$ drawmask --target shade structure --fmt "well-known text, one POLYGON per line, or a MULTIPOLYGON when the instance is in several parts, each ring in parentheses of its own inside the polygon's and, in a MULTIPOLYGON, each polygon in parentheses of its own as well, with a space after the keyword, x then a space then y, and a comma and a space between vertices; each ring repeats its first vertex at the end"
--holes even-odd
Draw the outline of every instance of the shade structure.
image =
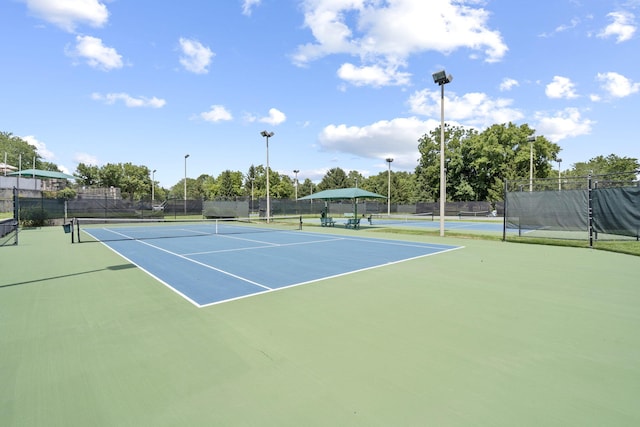
POLYGON ((346 199, 369 198, 382 198, 386 199, 386 196, 364 190, 356 187, 346 188, 325 190, 323 191, 299 198, 298 200, 325 199, 346 199))
POLYGON ((28 169, 17 172, 13 172, 6 175, 11 176, 20 176, 41 178, 48 179, 71 179, 75 181, 76 177, 61 172, 33 169, 28 169))
POLYGON ((18 168, 8 164, 0 162, 0 172, 4 172, 13 171, 17 170, 18 168))
POLYGON ((386 196, 364 190, 356 187, 351 188, 331 189, 318 192, 298 199, 299 200, 307 200, 318 199, 331 200, 354 199, 354 216, 357 217, 357 198, 381 198, 386 199, 386 196))

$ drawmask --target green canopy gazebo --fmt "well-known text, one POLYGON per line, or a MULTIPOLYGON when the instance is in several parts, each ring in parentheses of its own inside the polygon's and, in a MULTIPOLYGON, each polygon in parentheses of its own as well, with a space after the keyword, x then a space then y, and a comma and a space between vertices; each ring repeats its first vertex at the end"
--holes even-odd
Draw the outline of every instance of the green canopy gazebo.
POLYGON ((7 176, 17 176, 50 179, 57 179, 74 180, 77 178, 75 176, 69 175, 61 172, 35 169, 27 169, 17 172, 8 173, 7 176))
POLYGON ((336 200, 353 199, 354 203, 354 218, 357 218, 357 198, 381 198, 386 199, 387 197, 382 195, 361 189, 356 187, 345 188, 325 190, 299 198, 298 200, 311 200, 315 199, 336 200))

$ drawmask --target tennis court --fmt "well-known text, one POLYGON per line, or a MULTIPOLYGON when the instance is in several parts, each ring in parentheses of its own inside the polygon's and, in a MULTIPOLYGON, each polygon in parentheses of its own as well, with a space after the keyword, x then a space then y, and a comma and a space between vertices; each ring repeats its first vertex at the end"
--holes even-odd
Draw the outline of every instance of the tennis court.
POLYGON ((265 224, 220 220, 215 221, 132 224, 103 224, 82 229, 82 233, 101 242, 197 306, 201 307, 318 281, 333 277, 453 250, 461 247, 438 244, 409 242, 340 235, 323 235, 295 230, 291 222, 285 227, 270 228, 265 224))
MULTIPOLYGON (((228 234, 226 250, 245 258, 245 274, 255 274, 253 263, 257 253, 273 254, 273 261, 255 263, 286 277, 300 269, 297 263, 310 248, 316 248, 318 265, 326 258, 335 263, 379 245, 387 252, 404 251, 404 245, 416 245, 417 257, 394 263, 392 254, 374 255, 377 268, 349 269, 305 286, 291 286, 199 309, 109 247, 120 245, 153 257, 166 250, 183 255, 191 265, 196 259, 191 248, 200 237, 151 239, 74 244, 59 226, 21 231, 19 245, 0 248, 0 425, 165 426, 176 425, 347 426, 633 426, 640 425, 640 315, 639 258, 605 251, 415 234, 400 235, 376 228, 355 230, 319 227, 288 231, 256 233, 251 238, 270 242, 251 251, 242 240, 248 233, 228 234), (429 246, 463 247, 426 256, 429 246), (346 247, 348 254, 341 256, 323 251, 324 244, 333 251, 346 247), (293 249, 279 254, 277 247, 289 244, 293 249)), ((166 270, 190 269, 161 257, 155 264, 167 264, 166 270)), ((195 282, 211 282, 210 271, 199 270, 195 282)), ((276 289, 276 273, 263 281, 276 289)))

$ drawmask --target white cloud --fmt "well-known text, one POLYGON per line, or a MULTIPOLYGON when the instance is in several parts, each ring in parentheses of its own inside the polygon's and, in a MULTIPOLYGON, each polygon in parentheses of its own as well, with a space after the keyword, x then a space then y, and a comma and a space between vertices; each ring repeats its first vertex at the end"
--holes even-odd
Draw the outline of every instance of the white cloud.
POLYGON ((166 100, 155 97, 150 98, 144 97, 133 97, 125 93, 110 93, 106 94, 94 93, 91 96, 94 100, 103 102, 110 105, 114 104, 118 101, 122 101, 127 107, 134 108, 144 107, 157 108, 161 108, 166 104, 166 100))
POLYGON ((36 148, 37 154, 47 161, 52 161, 56 157, 53 152, 47 149, 45 142, 40 141, 32 135, 20 137, 29 144, 36 148))
MULTIPOLYGON (((463 2, 452 0, 444 0, 437 2, 429 2, 422 0, 398 0, 391 2, 366 1, 305 0, 303 4, 306 25, 311 31, 315 41, 298 47, 293 56, 294 63, 301 66, 327 55, 340 54, 349 54, 361 59, 363 65, 353 66, 352 70, 391 70, 404 65, 410 56, 428 51, 434 51, 446 54, 465 48, 474 52, 482 51, 487 62, 500 61, 508 49, 499 32, 488 28, 489 12, 476 6, 481 3, 474 1, 463 2)), ((371 73, 344 73, 355 84, 381 84, 381 78, 371 78, 371 73)), ((387 84, 399 84, 397 79, 388 79, 387 84)))
POLYGON ((269 116, 265 117, 259 119, 259 122, 265 123, 273 125, 278 125, 286 121, 286 115, 282 112, 272 107, 269 111, 269 116))
POLYGON ((248 16, 250 16, 253 8, 259 6, 261 2, 261 0, 243 0, 242 10, 242 14, 248 16))
POLYGON ((553 142, 557 142, 563 139, 584 135, 591 134, 592 126, 595 122, 589 119, 582 117, 578 109, 574 108, 567 108, 554 114, 556 115, 549 116, 544 113, 536 113, 536 119, 538 123, 535 127, 537 131, 553 142))
POLYGON ((405 85, 409 83, 410 73, 398 72, 396 67, 390 67, 384 68, 378 65, 368 66, 363 66, 359 67, 349 63, 344 63, 339 69, 337 73, 341 79, 351 83, 356 86, 361 86, 368 85, 376 87, 394 85, 405 85))
POLYGON ((57 26, 68 32, 74 32, 77 26, 81 24, 86 24, 95 27, 101 27, 105 25, 109 17, 109 13, 105 5, 97 0, 25 0, 29 11, 36 16, 57 26))
POLYGON ((86 165, 98 166, 100 163, 96 157, 90 154, 84 153, 76 153, 74 156, 73 160, 77 163, 82 163, 86 165))
POLYGON ((514 87, 519 86, 519 82, 517 80, 510 78, 504 78, 500 85, 499 90, 502 91, 508 91, 510 90, 514 87))
POLYGON ((640 89, 640 83, 635 83, 631 80, 620 74, 615 72, 609 72, 605 73, 597 73, 596 79, 601 82, 601 86, 611 97, 622 98, 638 92, 640 89))
MULTIPOLYGON (((511 107, 513 100, 504 98, 490 98, 486 93, 468 93, 459 98, 454 92, 445 92, 445 121, 461 121, 464 125, 482 129, 497 123, 505 123, 518 121, 525 116, 520 111, 511 107)), ((417 114, 440 118, 440 90, 425 89, 412 94, 408 101, 411 111, 417 114)))
POLYGON ((203 45, 199 41, 183 38, 179 39, 180 48, 182 55, 179 60, 185 69, 196 74, 204 74, 208 73, 208 68, 214 55, 215 55, 209 48, 203 45))
POLYGON ((549 33, 543 33, 539 36, 545 38, 550 37, 558 33, 561 33, 576 28, 580 23, 581 22, 579 18, 572 18, 569 24, 564 24, 560 25, 553 30, 553 32, 549 33))
POLYGON ((381 121, 365 126, 330 125, 325 127, 319 136, 319 144, 324 150, 345 152, 365 158, 378 159, 383 159, 390 156, 394 158, 394 164, 401 169, 410 169, 415 167, 420 156, 418 149, 418 139, 425 134, 439 125, 439 121, 433 120, 422 120, 416 117, 409 117, 381 121))
POLYGON ((553 81, 546 86, 545 93, 549 98, 559 98, 570 99, 575 98, 578 96, 575 91, 575 85, 569 78, 560 76, 554 76, 553 81))
POLYGON ((206 121, 212 122, 229 121, 233 119, 232 115, 224 106, 220 105, 212 105, 210 110, 205 112, 200 113, 200 117, 206 121))
POLYGON ((72 57, 77 57, 85 59, 88 64, 92 67, 107 71, 120 68, 123 66, 122 58, 114 48, 104 46, 101 39, 90 36, 82 36, 78 35, 76 38, 76 47, 72 50, 67 50, 67 54, 72 57))
POLYGON ((616 37, 616 42, 619 43, 630 40, 634 34, 637 28, 634 21, 634 16, 632 13, 624 11, 619 11, 617 12, 612 12, 607 15, 613 22, 603 29, 597 36, 601 38, 607 38, 612 36, 616 37))

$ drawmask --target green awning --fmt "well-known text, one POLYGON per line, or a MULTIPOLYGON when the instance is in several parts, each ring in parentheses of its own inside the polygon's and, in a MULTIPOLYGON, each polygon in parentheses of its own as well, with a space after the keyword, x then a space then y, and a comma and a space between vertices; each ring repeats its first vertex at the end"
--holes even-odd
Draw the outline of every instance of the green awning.
POLYGON ((71 179, 75 181, 76 177, 61 172, 33 169, 27 169, 19 172, 8 173, 7 176, 14 176, 31 177, 49 179, 64 179, 68 180, 71 179))
POLYGON ((325 199, 345 199, 368 198, 386 198, 386 196, 381 195, 358 188, 354 187, 355 188, 346 188, 325 190, 323 191, 299 198, 298 200, 325 199))

